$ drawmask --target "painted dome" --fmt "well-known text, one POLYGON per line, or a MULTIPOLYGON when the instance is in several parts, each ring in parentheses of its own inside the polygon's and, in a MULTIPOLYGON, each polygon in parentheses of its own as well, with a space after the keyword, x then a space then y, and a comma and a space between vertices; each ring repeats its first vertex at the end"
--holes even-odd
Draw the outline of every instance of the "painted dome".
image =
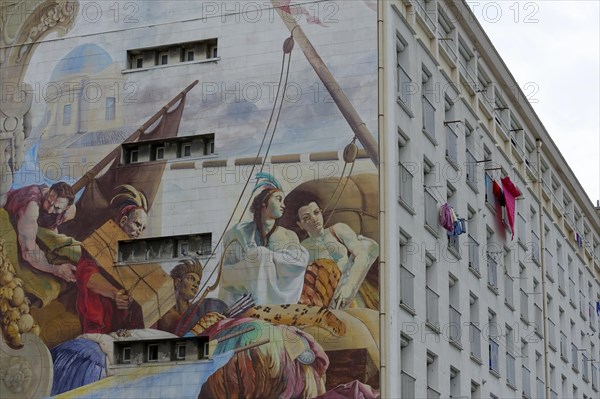
POLYGON ((93 44, 85 44, 77 47, 72 50, 58 63, 54 69, 51 77, 51 81, 55 81, 60 80, 67 76, 74 74, 94 74, 100 72, 113 63, 111 56, 103 49, 97 45, 93 44))

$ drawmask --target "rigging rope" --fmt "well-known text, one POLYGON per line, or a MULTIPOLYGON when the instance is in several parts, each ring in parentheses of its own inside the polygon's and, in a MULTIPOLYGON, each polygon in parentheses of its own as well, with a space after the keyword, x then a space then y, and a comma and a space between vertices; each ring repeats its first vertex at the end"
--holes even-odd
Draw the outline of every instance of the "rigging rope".
POLYGON ((338 203, 341 198, 344 191, 348 182, 349 178, 352 174, 353 169, 355 164, 356 154, 356 149, 355 142, 357 139, 356 135, 352 140, 346 147, 344 151, 344 157, 345 163, 339 180, 326 206, 323 210, 323 214, 329 211, 329 204, 332 203, 340 186, 346 170, 348 164, 351 164, 351 168, 337 199, 333 205, 332 210, 324 224, 326 227, 334 213, 338 203))
MULTIPOLYGON (((259 158, 270 127, 277 108, 279 108, 275 121, 275 125, 266 151, 261 164, 261 171, 263 170, 267 155, 272 143, 278 121, 280 116, 289 76, 291 61, 291 51, 286 51, 285 46, 289 44, 289 39, 294 39, 290 36, 284 43, 284 53, 282 59, 279 82, 274 103, 269 120, 264 132, 263 137, 253 164, 251 170, 239 196, 235 206, 227 223, 215 246, 215 250, 219 247, 227 231, 240 204, 244 194, 248 186, 259 158), (286 63, 286 55, 288 59, 285 80, 283 89, 280 89, 286 63), (281 91, 281 100, 278 101, 281 91)), ((221 268, 222 261, 211 272, 207 279, 192 300, 195 301, 201 294, 205 289, 217 270, 221 268)), ((217 252, 212 251, 205 264, 205 268, 217 252)), ((250 197, 240 217, 240 222, 250 203, 250 197)), ((199 306, 200 301, 196 301, 195 306, 199 306)), ((217 282, 212 285, 216 288, 217 282)))

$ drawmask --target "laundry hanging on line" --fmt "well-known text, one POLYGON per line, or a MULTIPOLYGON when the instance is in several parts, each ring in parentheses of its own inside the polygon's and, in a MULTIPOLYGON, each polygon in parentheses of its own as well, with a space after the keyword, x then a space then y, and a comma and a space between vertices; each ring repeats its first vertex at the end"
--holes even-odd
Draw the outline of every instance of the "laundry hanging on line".
POLYGON ((575 239, 577 244, 580 250, 583 246, 583 240, 582 236, 578 233, 575 233, 575 239))
POLYGON ((448 203, 444 203, 440 208, 439 221, 441 226, 448 231, 452 231, 454 227, 454 221, 455 221, 452 207, 448 203))
POLYGON ((507 215, 508 221, 511 231, 511 240, 515 239, 514 238, 514 224, 515 202, 518 197, 522 195, 521 191, 515 186, 508 176, 506 176, 501 179, 503 190, 503 196, 505 200, 505 206, 507 211, 507 215))
POLYGON ((522 195, 522 193, 514 184, 510 179, 510 177, 506 176, 500 179, 500 184, 494 179, 486 175, 486 187, 489 187, 488 184, 492 184, 492 192, 498 206, 497 212, 501 207, 505 207, 507 212, 507 219, 511 232, 511 240, 514 240, 514 225, 515 203, 516 199, 522 195))
POLYGON ((457 236, 466 233, 466 220, 463 218, 459 218, 458 220, 454 222, 453 227, 453 231, 448 233, 448 236, 457 236))
POLYGON ((446 203, 441 206, 440 210, 439 221, 441 226, 448 231, 448 236, 455 236, 460 235, 466 232, 466 222, 464 218, 459 218, 456 213, 453 207, 447 203, 446 203))

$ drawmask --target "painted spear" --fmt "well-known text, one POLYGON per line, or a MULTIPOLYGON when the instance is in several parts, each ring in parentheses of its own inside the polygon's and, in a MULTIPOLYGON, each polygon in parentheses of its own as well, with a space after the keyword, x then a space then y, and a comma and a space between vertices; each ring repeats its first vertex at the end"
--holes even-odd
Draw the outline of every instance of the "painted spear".
POLYGON ((291 14, 285 11, 285 9, 290 9, 290 5, 285 5, 290 1, 271 0, 274 7, 283 21, 290 31, 294 39, 299 45, 309 62, 328 91, 356 136, 377 168, 379 168, 379 158, 378 145, 373 135, 358 114, 358 113, 342 89, 301 28, 296 22, 291 14))

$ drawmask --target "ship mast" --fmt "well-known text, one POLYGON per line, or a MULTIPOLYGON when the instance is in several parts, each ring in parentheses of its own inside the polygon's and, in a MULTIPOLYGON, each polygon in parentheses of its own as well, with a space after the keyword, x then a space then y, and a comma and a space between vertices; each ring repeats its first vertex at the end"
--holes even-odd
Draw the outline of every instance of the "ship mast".
POLYGON ((378 145, 374 137, 342 89, 301 28, 290 14, 282 10, 278 0, 271 0, 275 9, 283 21, 290 31, 293 38, 299 45, 307 59, 326 88, 356 136, 377 168, 379 168, 379 158, 378 145))

